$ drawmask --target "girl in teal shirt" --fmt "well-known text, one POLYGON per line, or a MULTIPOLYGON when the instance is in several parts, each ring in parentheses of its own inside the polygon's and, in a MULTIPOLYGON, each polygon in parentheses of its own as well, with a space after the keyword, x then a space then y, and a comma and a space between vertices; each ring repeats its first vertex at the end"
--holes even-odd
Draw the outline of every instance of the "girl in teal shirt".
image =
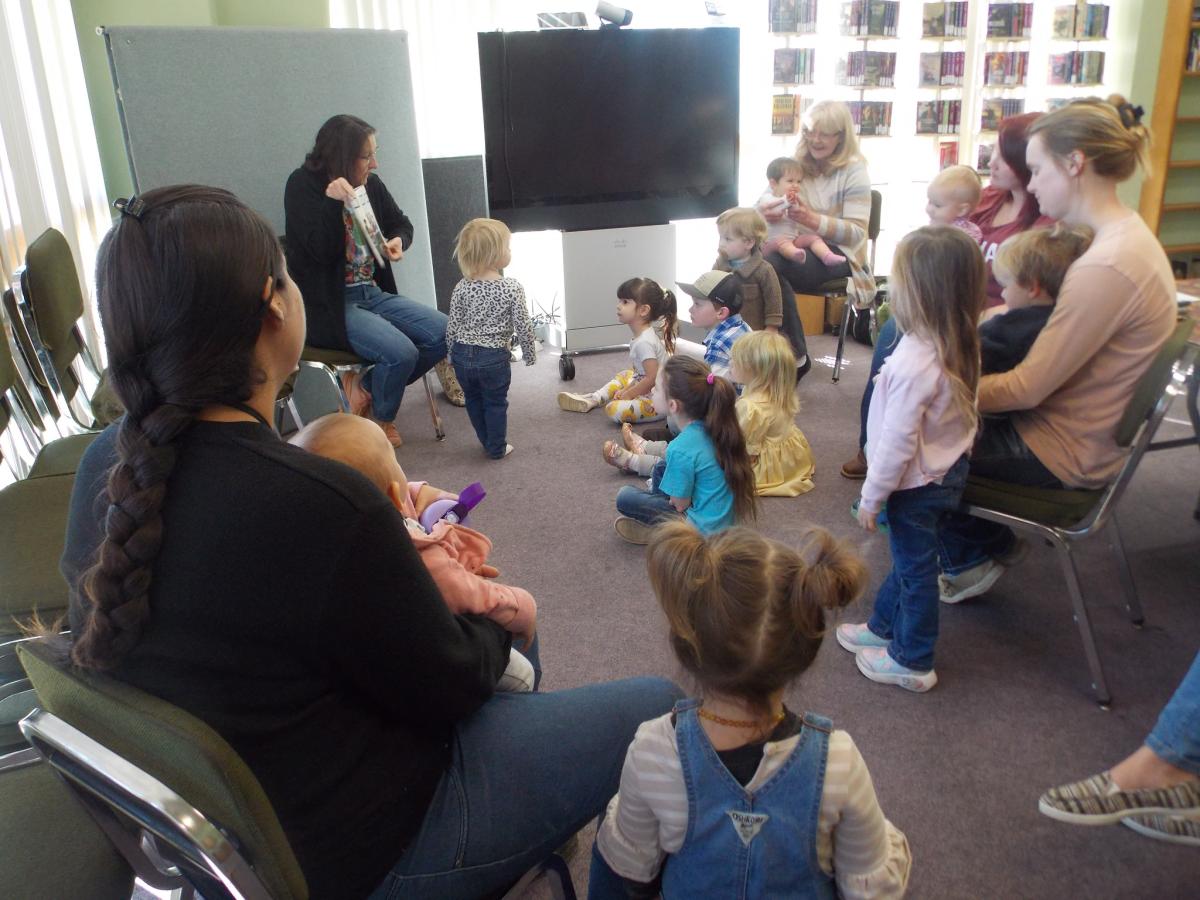
POLYGON ((657 522, 684 517, 706 535, 754 518, 756 511, 755 478, 735 413, 736 391, 727 380, 713 375, 706 364, 690 357, 674 356, 664 366, 664 383, 668 410, 680 426, 680 434, 668 445, 666 457, 655 466, 648 490, 625 485, 617 495, 617 508, 621 514, 614 525, 619 536, 632 543, 647 544, 657 522))

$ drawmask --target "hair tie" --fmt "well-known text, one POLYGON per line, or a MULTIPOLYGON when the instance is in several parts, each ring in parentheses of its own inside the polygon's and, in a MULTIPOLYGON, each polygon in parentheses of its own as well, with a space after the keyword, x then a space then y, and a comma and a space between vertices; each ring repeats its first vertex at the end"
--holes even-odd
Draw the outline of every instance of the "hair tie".
POLYGON ((135 195, 130 198, 118 198, 112 205, 124 215, 128 215, 140 221, 146 209, 146 203, 135 195))
POLYGON ((706 382, 710 385, 714 385, 714 374, 710 371, 706 376, 706 382))
POLYGON ((1139 125, 1144 114, 1144 110, 1142 106, 1135 106, 1128 101, 1118 106, 1118 108, 1123 124, 1128 128, 1139 125))

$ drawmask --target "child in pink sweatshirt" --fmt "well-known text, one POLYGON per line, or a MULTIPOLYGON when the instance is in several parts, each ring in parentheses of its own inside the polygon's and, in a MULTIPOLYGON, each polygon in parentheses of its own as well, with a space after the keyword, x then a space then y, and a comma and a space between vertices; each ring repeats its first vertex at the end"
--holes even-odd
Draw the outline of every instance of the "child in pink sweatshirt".
POLYGON ((886 507, 893 568, 876 595, 873 613, 867 624, 841 624, 836 631, 840 646, 855 653, 857 668, 870 680, 923 693, 938 683, 933 664, 939 613, 939 532, 947 515, 957 510, 966 481, 967 459, 977 428, 976 392, 981 369, 977 323, 986 299, 986 270, 976 244, 961 230, 947 226, 929 226, 908 234, 897 247, 891 275, 893 314, 903 336, 877 375, 868 413, 866 454, 869 463, 858 509, 859 523, 870 532, 876 530, 879 513, 886 507))
MULTIPOLYGON (((289 441, 313 453, 342 462, 362 473, 386 494, 404 518, 410 538, 452 613, 485 615, 511 632, 535 662, 536 603, 527 590, 495 582, 498 570, 486 563, 493 544, 484 534, 462 525, 440 521, 427 534, 418 519, 421 510, 436 499, 455 496, 431 487, 424 482, 409 482, 384 434, 367 419, 341 413, 324 416, 301 429, 289 441)), ((529 691, 535 689, 539 674, 535 663, 513 648, 507 669, 496 686, 500 691, 529 691)))

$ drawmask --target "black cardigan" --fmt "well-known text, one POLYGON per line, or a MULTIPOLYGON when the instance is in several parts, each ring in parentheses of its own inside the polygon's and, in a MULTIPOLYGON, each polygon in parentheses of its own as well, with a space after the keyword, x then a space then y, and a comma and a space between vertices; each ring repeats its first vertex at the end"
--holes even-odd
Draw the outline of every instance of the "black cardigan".
MULTIPOLYGON (((285 246, 289 272, 303 294, 307 318, 307 345, 330 349, 350 350, 346 333, 344 309, 345 274, 345 235, 341 201, 326 196, 325 191, 330 179, 326 175, 300 167, 289 176, 285 189, 285 246)), ((414 233, 412 223, 398 206, 380 178, 372 172, 366 183, 367 194, 381 229, 387 240, 399 236, 406 251, 411 246, 414 233)), ((385 292, 396 293, 396 284, 390 265, 375 265, 375 283, 385 292)))

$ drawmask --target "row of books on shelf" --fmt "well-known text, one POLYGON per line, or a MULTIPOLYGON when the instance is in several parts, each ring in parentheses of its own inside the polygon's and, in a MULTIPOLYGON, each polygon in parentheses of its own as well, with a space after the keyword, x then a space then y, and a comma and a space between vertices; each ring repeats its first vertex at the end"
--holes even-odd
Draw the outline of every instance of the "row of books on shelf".
POLYGON ((1028 67, 1028 51, 1004 51, 984 53, 983 84, 990 86, 1016 86, 1025 84, 1028 67))
POLYGON ((962 86, 965 61, 965 51, 921 53, 920 58, 920 87, 962 86))
POLYGON ((983 98, 982 103, 980 122, 980 131, 993 131, 997 130, 1002 119, 1023 114, 1025 110, 1025 99, 1009 99, 983 98))
POLYGON ((842 34, 856 36, 880 36, 891 37, 897 35, 897 22, 899 14, 899 0, 854 0, 842 3, 841 28, 842 34))
POLYGON ((989 3, 987 21, 987 38, 1027 38, 1031 36, 1034 3, 1030 2, 989 3))
POLYGON ((799 94, 778 94, 773 97, 772 108, 772 119, 771 134, 776 135, 793 135, 799 132, 801 117, 808 107, 812 105, 812 100, 803 100, 799 94))
POLYGON ((1055 7, 1052 28, 1053 37, 1061 39, 1097 39, 1106 37, 1110 6, 1102 4, 1087 3, 1055 7))
POLYGON ((937 2, 925 3, 923 7, 923 37, 965 37, 967 33, 968 3, 964 0, 958 0, 958 2, 937 2))
MULTIPOLYGON (((869 136, 890 136, 893 104, 889 101, 852 101, 847 104, 854 122, 856 133, 869 136)), ((778 94, 773 97, 772 108, 772 135, 790 135, 798 133, 801 118, 805 110, 812 104, 812 100, 804 101, 799 94, 778 94)))
POLYGON ((1194 29, 1191 34, 1189 48, 1186 60, 1186 71, 1193 72, 1200 72, 1200 31, 1194 29))
POLYGON ((1103 80, 1105 57, 1105 53, 1101 51, 1074 51, 1066 53, 1050 55, 1049 61, 1048 84, 1098 84, 1103 80))
POLYGON ((774 33, 815 33, 817 24, 817 0, 769 0, 769 30, 774 33))
POLYGON ((774 83, 779 84, 811 84, 813 79, 815 54, 815 48, 777 48, 774 52, 774 83))
POLYGON ((942 134, 957 133, 960 124, 962 100, 939 100, 937 101, 918 101, 917 106, 917 115, 916 134, 942 134))
POLYGON ((854 51, 849 53, 845 59, 839 59, 837 69, 837 81, 841 84, 851 86, 893 87, 894 82, 896 59, 896 53, 879 51, 854 51))

